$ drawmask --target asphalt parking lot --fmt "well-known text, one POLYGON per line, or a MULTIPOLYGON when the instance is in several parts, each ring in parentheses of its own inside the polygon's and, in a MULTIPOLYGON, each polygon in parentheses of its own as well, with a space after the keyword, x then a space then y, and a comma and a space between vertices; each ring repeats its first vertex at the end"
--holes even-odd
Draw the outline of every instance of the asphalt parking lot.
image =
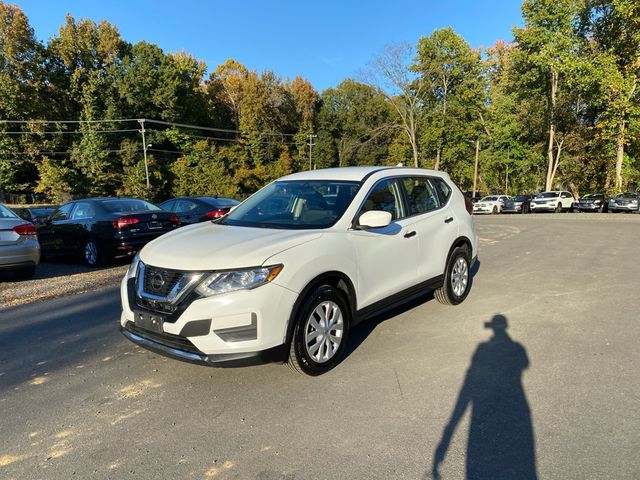
POLYGON ((428 292, 416 302, 353 330, 348 357, 334 370, 318 378, 302 377, 281 364, 237 369, 214 369, 177 362, 140 349, 118 334, 119 301, 117 287, 0 309, 0 478, 7 479, 213 479, 451 479, 474 478, 509 479, 635 479, 639 478, 640 410, 640 333, 638 289, 640 285, 640 215, 553 214, 476 217, 481 244, 480 259, 469 298, 461 306, 449 307, 437 303, 428 292))

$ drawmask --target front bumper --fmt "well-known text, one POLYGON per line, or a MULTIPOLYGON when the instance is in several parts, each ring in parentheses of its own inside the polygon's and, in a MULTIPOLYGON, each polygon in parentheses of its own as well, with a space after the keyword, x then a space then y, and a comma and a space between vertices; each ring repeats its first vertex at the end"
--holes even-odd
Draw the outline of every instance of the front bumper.
POLYGON ((501 213, 522 213, 523 209, 523 204, 518 204, 520 205, 508 206, 504 206, 501 211, 501 213))
POLYGON ((36 266, 40 260, 40 247, 37 240, 27 240, 13 244, 0 246, 0 270, 14 270, 22 268, 36 266))
POLYGON ((611 205, 610 203, 608 210, 611 212, 637 212, 638 210, 638 206, 636 205, 611 205))
POLYGON ((296 293, 274 283, 270 283, 251 290, 244 290, 203 298, 193 295, 187 295, 174 314, 163 314, 141 306, 135 294, 135 280, 124 278, 121 285, 122 312, 120 324, 123 334, 133 342, 159 353, 190 362, 209 365, 231 366, 284 360, 287 326, 292 309, 297 297, 296 293), (151 331, 140 317, 140 313, 166 319, 161 323, 161 331, 151 331))
POLYGON ((575 208, 579 211, 591 212, 595 212, 599 211, 602 207, 602 205, 600 204, 595 204, 591 203, 593 204, 577 204, 575 208))
POLYGON ((130 322, 120 328, 121 333, 131 341, 144 348, 165 356, 187 362, 202 365, 220 367, 237 367, 284 361, 287 353, 285 344, 265 350, 252 352, 219 354, 208 355, 195 349, 176 344, 169 336, 156 335, 150 332, 135 328, 134 324, 130 322))
POLYGON ((530 208, 531 212, 540 211, 544 211, 551 212, 555 211, 557 207, 556 204, 550 205, 552 204, 537 204, 531 203, 530 208))
POLYGON ((489 214, 493 213, 493 206, 489 207, 478 207, 474 206, 473 209, 473 214, 489 214))

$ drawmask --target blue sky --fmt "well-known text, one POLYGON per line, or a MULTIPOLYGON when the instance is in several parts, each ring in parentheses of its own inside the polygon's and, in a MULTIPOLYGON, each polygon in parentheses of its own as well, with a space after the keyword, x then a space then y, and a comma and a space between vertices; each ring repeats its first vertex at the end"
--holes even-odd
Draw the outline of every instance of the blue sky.
POLYGON ((143 40, 156 44, 166 51, 185 51, 205 61, 210 70, 231 57, 253 70, 272 70, 284 79, 299 75, 311 82, 318 91, 336 85, 345 78, 354 77, 385 44, 406 41, 414 45, 421 36, 429 35, 434 29, 451 26, 474 47, 488 47, 498 40, 511 40, 513 25, 521 25, 520 0, 464 0, 434 1, 430 0, 308 1, 280 1, 156 0, 13 0, 27 15, 38 39, 45 41, 57 34, 67 12, 77 18, 89 18, 97 22, 104 18, 119 27, 122 38, 133 43, 143 40))

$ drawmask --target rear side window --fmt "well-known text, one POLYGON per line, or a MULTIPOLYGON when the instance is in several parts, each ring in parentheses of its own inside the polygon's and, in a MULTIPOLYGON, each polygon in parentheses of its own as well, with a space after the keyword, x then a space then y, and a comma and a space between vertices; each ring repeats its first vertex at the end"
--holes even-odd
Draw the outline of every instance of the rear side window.
POLYGON ((0 205, 0 218, 17 218, 16 214, 12 211, 6 207, 2 205, 0 205))
POLYGON ((400 192, 398 185, 395 179, 388 179, 380 182, 375 186, 369 194, 361 210, 360 214, 373 210, 386 211, 392 214, 392 219, 396 220, 404 216, 400 192))
POLYGON ((77 219, 90 219, 96 216, 96 212, 94 206, 89 203, 85 202, 78 202, 72 214, 72 219, 76 220, 77 219))
POLYGON ((195 202, 188 200, 181 199, 176 201, 176 206, 174 211, 178 213, 191 213, 197 210, 199 206, 195 202))
POLYGON ((436 177, 430 180, 435 188, 439 198, 441 205, 445 205, 449 199, 451 195, 452 191, 450 186, 442 178, 436 177))
POLYGON ((415 215, 424 213, 435 210, 439 207, 438 195, 433 186, 426 177, 412 177, 410 178, 404 178, 402 181, 406 192, 409 211, 409 215, 415 215))

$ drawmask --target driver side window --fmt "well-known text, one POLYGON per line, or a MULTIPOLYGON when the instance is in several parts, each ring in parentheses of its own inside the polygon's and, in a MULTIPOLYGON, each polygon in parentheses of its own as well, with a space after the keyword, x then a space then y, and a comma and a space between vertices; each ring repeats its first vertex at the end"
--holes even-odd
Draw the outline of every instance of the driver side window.
POLYGON ((392 220, 396 220, 405 216, 399 188, 396 179, 388 179, 378 183, 369 194, 361 210, 360 214, 374 210, 388 211, 392 216, 392 220))
POLYGON ((73 203, 69 203, 69 204, 64 205, 57 210, 51 217, 51 220, 68 220, 70 217, 70 212, 74 205, 73 203))

